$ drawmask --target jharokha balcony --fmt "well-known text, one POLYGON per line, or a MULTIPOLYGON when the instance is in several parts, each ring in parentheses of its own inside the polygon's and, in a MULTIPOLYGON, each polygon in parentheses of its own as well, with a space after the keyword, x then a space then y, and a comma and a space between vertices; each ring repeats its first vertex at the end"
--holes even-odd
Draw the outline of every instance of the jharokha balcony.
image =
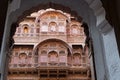
POLYGON ((10 71, 14 69, 15 70, 22 69, 20 70, 24 69, 22 70, 27 69, 33 69, 46 68, 52 68, 50 69, 55 68, 62 68, 60 67, 64 68, 75 69, 75 68, 84 69, 88 69, 89 65, 89 64, 84 63, 80 64, 74 64, 76 63, 71 64, 61 63, 47 63, 33 64, 11 64, 10 62, 9 67, 9 69, 10 71))
POLYGON ((35 12, 36 16, 32 17, 33 13, 31 15, 27 16, 25 20, 20 22, 13 37, 13 38, 15 42, 13 47, 11 51, 9 66, 8 73, 8 80, 57 80, 91 80, 91 69, 89 54, 91 53, 89 49, 88 43, 86 43, 86 36, 84 32, 84 29, 81 22, 77 21, 77 18, 73 19, 74 17, 67 13, 67 14, 61 11, 53 9, 49 9, 41 10, 37 12, 35 12))
POLYGON ((90 80, 89 76, 90 74, 90 73, 89 69, 88 64, 71 64, 73 65, 62 63, 54 63, 56 64, 50 63, 41 63, 39 64, 9 64, 9 73, 7 74, 11 75, 22 74, 20 75, 24 74, 28 75, 26 74, 33 75, 39 75, 41 79, 44 79, 57 77, 62 79, 62 78, 66 80, 67 76, 68 77, 72 78, 70 79, 75 78, 75 74, 77 79, 77 75, 79 75, 83 76, 84 80, 90 80))

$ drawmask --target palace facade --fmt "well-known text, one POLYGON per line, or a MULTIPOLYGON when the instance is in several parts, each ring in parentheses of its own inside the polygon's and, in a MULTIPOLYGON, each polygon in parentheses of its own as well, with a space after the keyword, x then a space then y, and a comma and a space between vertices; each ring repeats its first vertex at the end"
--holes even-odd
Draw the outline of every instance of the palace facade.
POLYGON ((45 9, 32 13, 19 23, 19 25, 16 30, 15 35, 13 36, 15 43, 14 43, 10 57, 8 75, 8 80, 91 80, 91 68, 89 54, 90 56, 90 51, 87 45, 85 44, 86 36, 84 32, 84 28, 82 26, 82 22, 80 22, 73 16, 60 10, 56 10, 51 8, 47 9, 45 9))

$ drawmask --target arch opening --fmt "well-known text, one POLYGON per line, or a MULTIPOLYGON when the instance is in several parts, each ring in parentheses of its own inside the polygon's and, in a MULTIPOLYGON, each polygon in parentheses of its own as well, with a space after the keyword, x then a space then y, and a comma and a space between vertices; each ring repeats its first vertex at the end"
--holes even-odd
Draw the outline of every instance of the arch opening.
MULTIPOLYGON (((119 67, 119 57, 118 59, 117 54, 118 54, 116 44, 117 46, 115 39, 116 41, 114 34, 114 30, 109 28, 111 27, 110 26, 105 19, 105 13, 103 8, 102 7, 102 3, 101 5, 100 0, 90 0, 92 1, 86 0, 84 1, 84 0, 72 1, 72 0, 66 1, 60 0, 61 1, 51 0, 54 2, 60 4, 65 5, 69 7, 71 7, 66 9, 70 9, 70 8, 76 11, 80 16, 82 12, 82 16, 85 22, 89 23, 90 35, 92 35, 93 40, 92 40, 88 38, 88 41, 86 42, 89 42, 89 40, 93 41, 94 47, 95 57, 95 62, 97 73, 97 79, 99 80, 108 79, 112 78, 111 79, 115 80, 119 74, 120 73, 114 72, 118 74, 112 74, 112 72, 110 72, 115 70, 110 68, 113 66, 115 62, 119 67), (74 2, 73 3, 69 3, 70 1, 74 2), (114 58, 113 55, 114 56, 116 56, 115 60, 114 58), (110 58, 113 60, 110 60, 108 59, 110 58), (86 3, 88 3, 87 7, 86 4, 86 3), (88 15, 85 14, 88 13, 88 15), (111 61, 113 62, 111 63, 110 61, 111 61), (96 18, 97 20, 94 19, 96 18), (85 4, 83 3, 85 2, 85 4), (78 6, 79 4, 79 8, 78 6), (97 23, 97 27, 96 25, 97 23), (109 48, 108 46, 109 44, 109 48), (113 46, 114 44, 114 48, 113 46), (105 51, 104 49, 105 47, 105 51), (104 33, 106 34, 103 34, 104 33), (102 39, 104 40, 101 40, 102 39), (111 51, 112 50, 114 51, 111 51)), ((41 1, 42 0, 30 1, 28 2, 24 0, 20 0, 21 2, 20 8, 18 10, 14 11, 10 14, 11 15, 6 17, 8 17, 8 21, 6 25, 4 40, 6 41, 3 41, 3 46, 1 50, 1 56, 2 54, 1 60, 2 58, 2 63, 0 64, 4 63, 5 64, 6 58, 5 54, 6 55, 7 53, 5 52, 9 50, 6 49, 6 46, 8 46, 7 41, 8 43, 8 39, 7 39, 9 35, 10 27, 8 26, 12 25, 10 23, 15 21, 17 16, 21 15, 21 12, 25 11, 31 7, 31 6, 35 6, 37 4, 42 3, 39 5, 43 5, 44 7, 41 8, 45 8, 44 9, 51 6, 54 7, 53 5, 45 6, 43 4, 43 2, 47 3, 47 0, 41 1), (27 2, 28 5, 24 4, 27 2), (30 3, 33 2, 32 4, 30 3), (14 15, 16 16, 13 16, 14 15)), ((0 71, 2 71, 2 75, 3 77, 5 72, 6 74, 5 68, 3 68, 6 65, 2 65, 1 64, 3 70, 0 71)), ((12 30, 11 32, 10 36, 11 34, 13 37, 14 31, 15 30, 12 30)), ((12 38, 9 43, 11 44, 12 42, 12 38)), ((57 5, 56 9, 60 9, 57 5)), ((25 18, 28 15, 24 15, 25 18)), ((15 27, 15 26, 12 26, 12 29, 15 27)), ((39 34, 39 29, 37 29, 37 30, 39 34)), ((66 22, 69 22, 67 19, 66 22)), ((16 7, 14 10, 17 9, 16 7)), ((14 3, 15 0, 13 0, 14 3)), ((40 22, 40 20, 37 21, 40 22)), ((118 68, 116 69, 120 70, 118 68)), ((41 77, 43 77, 42 74, 41 77)), ((67 8, 62 8, 65 9, 67 8)), ((68 11, 70 10, 65 10, 68 11)), ((33 12, 35 11, 30 11, 33 12)), ((90 72, 89 70, 88 73, 90 72)), ((22 19, 24 19, 23 17, 22 19)), ((14 23, 13 25, 15 25, 14 23)), ((33 35, 32 33, 31 35, 33 35)), ((38 33, 37 35, 39 35, 38 33)), ((10 44, 9 46, 11 46, 10 44)), ((8 13, 9 15, 9 12, 8 13)))

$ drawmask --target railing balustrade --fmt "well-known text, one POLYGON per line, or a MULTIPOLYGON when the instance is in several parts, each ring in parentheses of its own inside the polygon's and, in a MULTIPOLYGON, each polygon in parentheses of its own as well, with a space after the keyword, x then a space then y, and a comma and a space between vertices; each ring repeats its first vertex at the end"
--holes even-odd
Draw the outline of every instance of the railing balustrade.
POLYGON ((37 64, 39 63, 29 64, 13 64, 9 63, 9 68, 30 68, 43 67, 72 67, 73 66, 78 68, 78 67, 82 68, 80 67, 88 67, 89 64, 84 63, 78 64, 73 64, 59 63, 54 63, 56 64, 50 63, 41 63, 37 64))

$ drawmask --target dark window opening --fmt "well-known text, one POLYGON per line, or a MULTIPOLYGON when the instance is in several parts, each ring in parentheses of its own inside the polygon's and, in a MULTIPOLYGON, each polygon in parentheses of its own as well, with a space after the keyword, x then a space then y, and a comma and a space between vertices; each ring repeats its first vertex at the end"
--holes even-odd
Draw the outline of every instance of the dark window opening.
POLYGON ((55 74, 50 74, 49 77, 57 77, 57 75, 55 74))
POLYGON ((40 76, 41 78, 45 78, 49 76, 45 74, 41 74, 40 76))

